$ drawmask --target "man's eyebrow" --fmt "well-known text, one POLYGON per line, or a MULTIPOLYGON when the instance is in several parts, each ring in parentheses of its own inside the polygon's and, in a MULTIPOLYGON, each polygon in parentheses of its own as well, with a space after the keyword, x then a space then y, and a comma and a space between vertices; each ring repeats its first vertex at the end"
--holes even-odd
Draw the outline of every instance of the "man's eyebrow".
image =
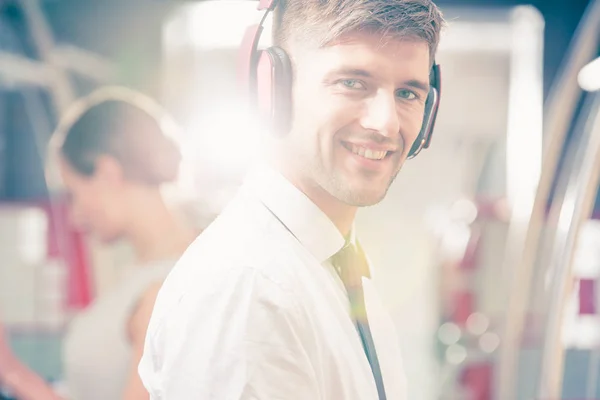
POLYGON ((331 75, 344 75, 359 76, 363 77, 372 78, 373 76, 369 71, 359 68, 354 68, 342 67, 331 72, 331 75))
MULTIPOLYGON (((331 75, 340 75, 357 76, 369 78, 374 78, 373 74, 366 70, 360 68, 342 67, 331 72, 331 75)), ((416 79, 412 79, 407 81, 403 82, 403 85, 411 87, 420 90, 424 92, 428 92, 430 88, 430 83, 424 81, 416 79)))
POLYGON ((404 85, 408 86, 421 90, 425 92, 428 92, 430 88, 430 83, 419 80, 413 79, 404 82, 404 85))

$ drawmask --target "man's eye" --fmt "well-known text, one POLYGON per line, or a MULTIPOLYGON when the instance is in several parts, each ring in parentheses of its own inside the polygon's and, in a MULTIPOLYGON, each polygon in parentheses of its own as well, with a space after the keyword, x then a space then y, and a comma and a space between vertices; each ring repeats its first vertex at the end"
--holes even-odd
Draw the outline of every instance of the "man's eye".
POLYGON ((418 98, 418 96, 412 91, 404 89, 400 89, 396 91, 396 96, 399 98, 407 100, 413 100, 418 98))
POLYGON ((351 89, 357 90, 361 90, 365 88, 365 86, 361 81, 354 79, 345 79, 338 82, 346 88, 351 89))

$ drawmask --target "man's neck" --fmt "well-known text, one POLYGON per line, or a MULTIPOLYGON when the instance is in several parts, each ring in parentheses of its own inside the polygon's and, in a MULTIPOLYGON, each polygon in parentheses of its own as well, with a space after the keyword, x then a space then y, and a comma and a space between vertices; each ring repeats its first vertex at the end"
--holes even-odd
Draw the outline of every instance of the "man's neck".
POLYGON ((336 226, 340 232, 345 238, 349 237, 353 226, 357 208, 341 202, 319 187, 315 190, 306 190, 301 187, 299 189, 303 191, 329 218, 336 226))
POLYGON ((357 211, 357 207, 346 204, 333 196, 317 184, 306 179, 303 179, 288 169, 279 165, 275 165, 276 170, 280 173, 291 183, 308 197, 320 210, 324 212, 337 228, 344 237, 348 237, 353 227, 355 216, 357 211))

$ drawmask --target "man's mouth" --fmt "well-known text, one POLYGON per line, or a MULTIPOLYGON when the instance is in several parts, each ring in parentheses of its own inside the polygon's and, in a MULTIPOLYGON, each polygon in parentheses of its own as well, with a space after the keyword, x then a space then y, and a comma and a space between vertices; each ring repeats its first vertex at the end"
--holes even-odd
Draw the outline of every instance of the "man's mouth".
POLYGON ((387 156, 394 152, 387 150, 376 150, 371 148, 365 147, 359 145, 346 142, 343 142, 343 146, 350 151, 355 154, 364 158, 377 161, 382 160, 387 156))

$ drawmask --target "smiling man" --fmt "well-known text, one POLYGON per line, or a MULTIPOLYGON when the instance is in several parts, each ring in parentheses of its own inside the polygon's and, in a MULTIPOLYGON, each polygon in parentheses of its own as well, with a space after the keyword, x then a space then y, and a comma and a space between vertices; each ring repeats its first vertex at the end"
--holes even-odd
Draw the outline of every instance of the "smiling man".
POLYGON ((291 67, 289 121, 270 137, 267 164, 251 172, 241 190, 215 222, 190 247, 166 281, 159 293, 148 332, 140 373, 152 399, 236 399, 337 400, 406 399, 406 384, 396 335, 391 320, 377 298, 370 276, 370 268, 356 238, 353 223, 358 208, 381 202, 410 152, 423 125, 430 84, 430 74, 443 20, 439 9, 429 0, 289 0, 276 2, 273 38, 291 67))

